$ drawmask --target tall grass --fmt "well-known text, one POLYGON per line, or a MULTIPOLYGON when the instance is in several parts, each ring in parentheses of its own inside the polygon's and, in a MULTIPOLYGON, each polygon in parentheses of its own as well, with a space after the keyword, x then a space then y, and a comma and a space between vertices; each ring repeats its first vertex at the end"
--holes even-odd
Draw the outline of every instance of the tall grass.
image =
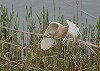
MULTIPOLYGON (((10 30, 6 28, 3 28, 2 26, 18 30, 20 24, 18 14, 16 16, 14 13, 13 8, 9 16, 7 8, 5 6, 1 5, 0 8, 0 40, 18 45, 20 45, 21 46, 16 46, 9 44, 5 44, 7 43, 0 42, 0 71, 99 71, 100 69, 100 53, 98 49, 94 48, 95 52, 98 54, 96 55, 88 49, 88 46, 79 44, 77 41, 75 42, 70 41, 69 43, 67 42, 64 44, 61 43, 61 40, 57 40, 55 44, 50 49, 46 51, 42 51, 40 46, 42 38, 41 37, 36 35, 37 31, 36 28, 36 24, 39 23, 38 29, 39 28, 38 32, 42 34, 43 34, 45 30, 50 22, 49 18, 49 14, 48 10, 45 10, 43 6, 43 8, 42 12, 39 13, 41 14, 37 14, 37 20, 33 20, 35 19, 32 17, 33 10, 32 9, 32 5, 28 8, 26 5, 26 19, 24 20, 22 26, 24 32, 25 30, 25 25, 26 25, 27 32, 33 32, 33 34, 27 34, 23 32, 19 32, 10 30)), ((87 23, 88 19, 86 19, 86 23, 84 23, 83 28, 80 29, 83 29, 81 33, 82 33, 82 39, 86 41, 88 41, 94 44, 100 45, 99 43, 100 41, 100 17, 98 22, 97 20, 97 22, 96 29, 94 26, 90 25, 87 23), (97 33, 94 32, 97 30, 97 33)), ((55 20, 65 25, 66 23, 63 15, 60 15, 60 7, 59 10, 59 14, 58 19, 55 20)), ((76 22, 76 19, 74 15, 73 19, 70 19, 74 22, 76 22)))

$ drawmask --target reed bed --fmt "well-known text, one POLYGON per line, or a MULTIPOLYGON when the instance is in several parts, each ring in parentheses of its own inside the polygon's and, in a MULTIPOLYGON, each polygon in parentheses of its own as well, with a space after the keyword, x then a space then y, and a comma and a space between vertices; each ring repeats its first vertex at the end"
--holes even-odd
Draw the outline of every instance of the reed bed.
MULTIPOLYGON (((28 7, 26 5, 26 17, 25 15, 26 20, 24 20, 22 24, 20 24, 18 15, 19 14, 15 15, 13 10, 13 8, 9 15, 6 7, 2 5, 0 7, 0 71, 100 71, 100 52, 98 48, 93 48, 91 45, 90 48, 91 48, 95 51, 97 55, 96 55, 87 47, 90 47, 83 44, 80 44, 76 39, 76 42, 71 41, 69 42, 65 41, 67 42, 65 44, 61 43, 61 40, 56 40, 56 42, 49 50, 45 51, 41 50, 41 46, 40 46, 42 38, 42 35, 50 22, 51 22, 49 19, 49 12, 43 8, 43 11, 38 15, 37 16, 37 20, 34 20, 32 16, 32 6, 28 7), (19 26, 21 26, 22 30, 18 30, 20 29, 19 26), (36 25, 38 24, 39 26, 37 27, 36 25), (27 31, 24 30, 26 29, 27 31), (36 29, 37 28, 39 29, 36 29)), ((97 24, 96 27, 92 26, 87 23, 88 19, 86 19, 86 23, 84 23, 82 30, 82 34, 80 38, 85 41, 88 41, 99 46, 100 48, 100 17, 99 20, 95 23, 97 24), (98 32, 95 32, 96 31, 98 32)), ((60 12, 60 8, 59 10, 59 14, 58 19, 55 19, 60 23, 61 23, 65 25, 66 24, 63 14, 61 17, 60 12)), ((76 19, 74 15, 73 19, 69 19, 71 20, 75 23, 76 19)))

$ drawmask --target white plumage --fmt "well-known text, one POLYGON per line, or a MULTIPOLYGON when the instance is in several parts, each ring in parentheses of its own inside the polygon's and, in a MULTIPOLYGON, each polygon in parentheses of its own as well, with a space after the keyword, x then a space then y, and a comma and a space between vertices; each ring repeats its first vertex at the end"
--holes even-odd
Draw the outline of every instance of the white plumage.
POLYGON ((74 39, 79 35, 80 35, 80 33, 79 28, 76 26, 77 25, 72 22, 68 20, 66 20, 68 24, 69 28, 68 29, 69 34, 71 34, 74 39))
MULTIPOLYGON (((43 37, 42 43, 41 44, 41 48, 44 50, 46 50, 50 48, 54 42, 54 38, 49 38, 43 37)), ((47 28, 44 34, 45 35, 49 35, 47 34, 54 33, 58 28, 57 24, 58 25, 60 25, 56 22, 51 22, 47 28)))
POLYGON ((66 37, 68 34, 71 34, 74 39, 80 34, 79 30, 80 29, 76 26, 77 25, 72 22, 68 20, 66 20, 68 24, 67 26, 63 26, 62 24, 55 22, 51 22, 47 28, 44 34, 44 35, 48 35, 52 36, 49 38, 43 37, 43 39, 41 43, 41 49, 46 50, 50 48, 53 44, 54 43, 54 39, 59 39, 63 38, 64 41, 66 37))

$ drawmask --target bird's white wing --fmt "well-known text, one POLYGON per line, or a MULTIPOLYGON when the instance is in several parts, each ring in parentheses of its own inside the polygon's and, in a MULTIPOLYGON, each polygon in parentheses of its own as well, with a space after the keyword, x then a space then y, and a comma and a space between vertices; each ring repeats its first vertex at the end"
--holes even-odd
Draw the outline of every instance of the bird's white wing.
MULTIPOLYGON (((48 49, 53 45, 54 41, 53 37, 49 38, 43 37, 43 39, 41 43, 41 49, 46 50, 48 49)), ((56 22, 51 22, 47 28, 44 34, 45 35, 52 34, 57 31, 58 27, 58 23, 56 22)))
POLYGON ((76 26, 77 25, 72 22, 68 20, 66 20, 68 24, 69 28, 68 29, 68 33, 71 34, 74 39, 81 34, 78 27, 76 26))
POLYGON ((44 37, 41 44, 41 49, 46 50, 50 48, 53 44, 54 43, 54 39, 52 38, 46 38, 44 37))

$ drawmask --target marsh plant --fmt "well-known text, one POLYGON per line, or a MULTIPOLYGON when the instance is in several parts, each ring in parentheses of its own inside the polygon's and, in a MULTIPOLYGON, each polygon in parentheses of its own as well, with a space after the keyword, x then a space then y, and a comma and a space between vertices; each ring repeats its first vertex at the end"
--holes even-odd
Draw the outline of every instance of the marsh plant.
MULTIPOLYGON (((37 16, 37 20, 36 21, 33 17, 33 14, 32 5, 29 7, 26 6, 26 13, 25 20, 23 20, 23 23, 20 23, 20 19, 18 15, 19 14, 15 15, 13 8, 9 15, 8 10, 5 6, 1 5, 0 6, 0 71, 99 71, 100 69, 100 53, 98 49, 97 48, 93 48, 97 55, 96 55, 90 50, 89 50, 88 46, 84 45, 79 45, 79 43, 77 42, 73 43, 71 40, 69 43, 63 44, 62 45, 61 40, 57 40, 55 44, 50 49, 46 51, 42 51, 40 46, 42 38, 41 36, 37 35, 37 33, 43 34, 48 25, 51 21, 50 19, 49 21, 49 14, 48 10, 43 9, 40 13, 40 14, 35 15, 37 16), (20 29, 20 24, 22 29, 23 30, 18 30, 20 29), (39 24, 38 25, 38 26, 35 25, 39 24), (39 29, 36 29, 37 28, 39 29), (29 32, 31 33, 28 33, 29 32)), ((82 34, 82 35, 81 39, 87 41, 92 42, 90 43, 96 44, 100 46, 100 17, 99 19, 96 24, 97 24, 96 27, 91 25, 87 23, 88 19, 86 19, 86 23, 82 23, 84 24, 81 32, 82 34), (94 31, 98 30, 97 31, 97 32, 94 31)), ((65 19, 63 15, 60 14, 60 7, 59 10, 59 14, 57 19, 55 20, 62 24, 66 25, 65 19)), ((75 15, 74 17, 69 20, 73 20, 71 21, 76 22, 76 20, 75 15)))

